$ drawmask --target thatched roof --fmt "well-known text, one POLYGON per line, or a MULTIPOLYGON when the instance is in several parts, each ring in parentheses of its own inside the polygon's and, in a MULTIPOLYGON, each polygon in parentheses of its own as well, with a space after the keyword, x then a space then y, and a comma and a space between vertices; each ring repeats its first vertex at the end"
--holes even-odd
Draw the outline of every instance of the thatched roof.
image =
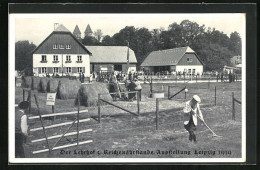
MULTIPOLYGON (((92 56, 90 56, 90 63, 126 63, 127 61, 127 53, 128 47, 126 46, 85 46, 92 54, 92 56)), ((132 63, 137 63, 137 62, 134 51, 133 50, 129 48, 129 62, 132 63)))
POLYGON ((176 65, 181 59, 184 55, 186 53, 195 53, 191 48, 187 46, 188 47, 183 47, 170 49, 164 50, 154 51, 149 54, 146 58, 141 65, 142 66, 154 66, 171 65, 176 65))

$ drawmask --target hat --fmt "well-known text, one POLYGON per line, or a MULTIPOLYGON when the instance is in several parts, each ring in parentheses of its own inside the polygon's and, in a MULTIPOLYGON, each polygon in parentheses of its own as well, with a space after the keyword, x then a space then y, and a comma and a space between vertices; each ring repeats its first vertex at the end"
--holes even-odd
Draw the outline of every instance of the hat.
POLYGON ((20 103, 19 106, 20 109, 27 109, 29 106, 29 102, 28 101, 24 101, 20 103))
POLYGON ((197 100, 197 103, 200 103, 201 101, 200 97, 198 95, 194 95, 193 98, 196 102, 197 100))

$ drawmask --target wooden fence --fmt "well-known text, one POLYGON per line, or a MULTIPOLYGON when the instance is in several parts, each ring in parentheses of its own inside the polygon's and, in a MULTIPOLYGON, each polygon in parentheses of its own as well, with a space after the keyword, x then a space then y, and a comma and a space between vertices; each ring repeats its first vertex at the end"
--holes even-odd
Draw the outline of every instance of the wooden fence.
POLYGON ((38 100, 36 95, 34 95, 35 100, 37 107, 38 112, 38 116, 32 116, 28 118, 31 119, 40 119, 41 125, 41 127, 30 129, 30 132, 34 132, 36 131, 43 130, 44 134, 44 138, 36 139, 35 139, 30 142, 35 143, 45 141, 46 141, 48 148, 49 149, 44 149, 38 150, 31 152, 34 154, 40 153, 47 152, 51 153, 54 150, 71 147, 73 146, 77 146, 93 142, 93 140, 87 140, 79 142, 79 134, 90 132, 92 132, 92 129, 79 130, 79 123, 86 122, 90 120, 91 119, 85 119, 79 120, 79 114, 82 113, 88 112, 88 110, 84 110, 80 111, 80 104, 79 95, 77 95, 78 101, 78 110, 76 111, 59 113, 55 113, 42 115, 39 107, 38 100), (77 114, 77 115, 74 121, 70 122, 66 122, 57 124, 53 124, 48 126, 44 126, 43 121, 43 117, 49 117, 69 115, 70 114, 77 114), (65 125, 70 125, 70 126, 66 131, 65 133, 57 135, 47 136, 46 129, 48 129, 63 126, 67 126, 65 125), (73 135, 77 135, 77 142, 75 143, 65 145, 57 146, 58 143, 66 136, 71 136, 73 135), (72 128, 74 124, 77 124, 77 131, 68 133, 71 128, 72 128), (58 139, 53 146, 50 146, 49 141, 49 140, 56 139, 57 137, 58 139))

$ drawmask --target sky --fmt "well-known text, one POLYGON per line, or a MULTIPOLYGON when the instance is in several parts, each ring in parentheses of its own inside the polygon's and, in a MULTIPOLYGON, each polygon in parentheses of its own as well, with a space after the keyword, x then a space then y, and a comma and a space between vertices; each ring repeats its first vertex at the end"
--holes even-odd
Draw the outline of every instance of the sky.
POLYGON ((205 27, 211 27, 223 32, 229 36, 231 32, 237 31, 241 35, 243 34, 244 16, 243 14, 234 14, 230 13, 226 14, 10 14, 10 21, 15 23, 14 30, 10 30, 9 34, 15 32, 15 42, 22 40, 29 40, 29 42, 33 42, 34 44, 39 45, 54 29, 54 23, 62 24, 68 29, 72 32, 77 24, 83 36, 84 36, 84 32, 88 24, 89 24, 93 32, 98 29, 102 29, 103 35, 108 35, 112 36, 118 32, 122 29, 127 26, 133 26, 136 28, 140 28, 144 27, 150 30, 159 28, 163 28, 167 30, 169 25, 175 22, 179 24, 183 20, 187 19, 191 21, 196 22, 200 25, 205 25, 205 27))

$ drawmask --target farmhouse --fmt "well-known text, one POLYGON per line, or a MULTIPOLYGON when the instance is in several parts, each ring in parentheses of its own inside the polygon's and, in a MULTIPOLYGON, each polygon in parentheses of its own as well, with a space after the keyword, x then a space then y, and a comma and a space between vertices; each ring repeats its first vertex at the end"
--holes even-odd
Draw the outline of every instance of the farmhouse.
POLYGON ((189 47, 180 47, 182 48, 177 48, 164 50, 156 51, 151 52, 146 58, 141 65, 141 66, 144 70, 145 71, 152 72, 156 73, 164 71, 167 71, 171 73, 178 73, 199 74, 201 75, 203 71, 203 65, 204 65, 201 60, 195 52, 189 47))
POLYGON ((137 62, 134 51, 133 50, 129 48, 129 68, 127 71, 127 55, 128 47, 126 46, 84 46, 93 54, 90 58, 90 68, 91 72, 95 71, 96 72, 100 72, 100 71, 104 72, 119 71, 125 72, 129 71, 134 72, 136 71, 136 66, 137 62))
POLYGON ((91 52, 83 45, 79 41, 68 29, 61 24, 38 46, 36 48, 33 52, 33 72, 35 76, 45 76, 47 73, 51 75, 53 74, 57 74, 61 76, 67 74, 78 76, 80 72, 83 72, 86 76, 90 75, 90 60, 91 52))

